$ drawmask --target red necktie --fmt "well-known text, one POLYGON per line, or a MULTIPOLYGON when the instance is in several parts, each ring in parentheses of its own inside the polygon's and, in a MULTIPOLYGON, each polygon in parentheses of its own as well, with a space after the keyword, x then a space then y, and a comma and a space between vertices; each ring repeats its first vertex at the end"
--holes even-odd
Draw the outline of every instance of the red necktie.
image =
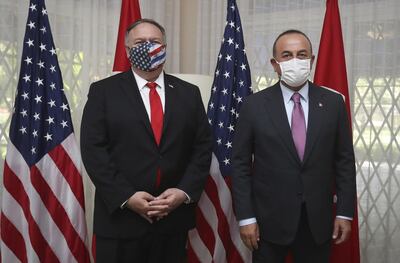
MULTIPOLYGON (((160 143, 162 133, 163 125, 163 110, 161 100, 159 95, 157 91, 156 90, 157 84, 154 82, 149 82, 145 85, 150 88, 149 96, 151 116, 151 124, 153 132, 157 145, 161 144, 160 143)), ((161 172, 160 168, 157 169, 156 184, 156 188, 158 188, 160 184, 161 180, 161 172)))
POLYGON ((292 96, 291 100, 292 99, 294 103, 292 114, 292 120, 291 125, 292 135, 297 152, 300 159, 301 160, 303 160, 305 146, 306 140, 306 129, 304 113, 301 104, 300 99, 301 95, 299 93, 295 92, 292 96))
POLYGON ((161 144, 160 143, 163 125, 163 110, 161 100, 159 95, 157 91, 156 90, 157 84, 154 82, 149 82, 145 85, 150 88, 149 97, 151 113, 151 124, 153 132, 157 145, 161 144))

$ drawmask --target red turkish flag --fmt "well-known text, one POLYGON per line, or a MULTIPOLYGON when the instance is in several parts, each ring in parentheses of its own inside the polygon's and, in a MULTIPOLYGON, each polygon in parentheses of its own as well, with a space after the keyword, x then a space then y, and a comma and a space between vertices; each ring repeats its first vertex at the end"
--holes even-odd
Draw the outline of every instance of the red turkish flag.
MULTIPOLYGON (((322 31, 318 56, 314 79, 314 83, 318 85, 327 87, 337 91, 344 95, 349 119, 351 124, 350 107, 350 100, 349 96, 347 76, 341 25, 340 16, 338 5, 338 0, 327 0, 325 17, 322 31)), ((332 249, 331 262, 334 263, 360 263, 359 240, 357 206, 352 223, 352 230, 350 238, 348 241, 340 245, 333 245, 332 249)))
POLYGON ((129 70, 131 66, 126 54, 125 47, 125 33, 128 26, 137 20, 141 18, 140 8, 139 4, 139 0, 122 0, 121 9, 121 14, 120 18, 118 36, 114 61, 113 71, 125 71, 129 70))

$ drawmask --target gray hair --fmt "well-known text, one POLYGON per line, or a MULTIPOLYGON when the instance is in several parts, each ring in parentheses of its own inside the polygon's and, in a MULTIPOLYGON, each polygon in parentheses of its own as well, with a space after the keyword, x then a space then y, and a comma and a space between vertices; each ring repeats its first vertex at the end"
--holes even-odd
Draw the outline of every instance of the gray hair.
POLYGON ((148 23, 153 25, 155 26, 161 31, 162 35, 162 39, 165 45, 166 43, 166 33, 164 27, 159 24, 159 23, 152 19, 142 18, 144 19, 139 19, 132 23, 127 29, 125 33, 125 43, 127 46, 128 42, 128 36, 130 31, 134 28, 140 24, 144 23, 148 23))

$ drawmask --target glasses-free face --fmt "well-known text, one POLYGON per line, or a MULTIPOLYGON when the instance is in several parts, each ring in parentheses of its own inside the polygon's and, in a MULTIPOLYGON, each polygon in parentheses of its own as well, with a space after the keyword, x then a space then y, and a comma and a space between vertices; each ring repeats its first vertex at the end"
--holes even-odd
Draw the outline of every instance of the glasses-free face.
POLYGON ((128 49, 134 47, 138 46, 146 42, 150 42, 158 44, 165 44, 163 39, 163 35, 161 31, 154 25, 149 23, 143 23, 138 25, 131 30, 128 35, 126 46, 128 49))
POLYGON ((288 61, 294 58, 301 59, 299 60, 310 59, 312 66, 314 59, 314 55, 312 54, 311 47, 307 39, 303 35, 294 33, 292 34, 288 34, 280 37, 276 43, 275 52, 274 58, 271 59, 271 63, 278 75, 281 75, 281 70, 279 64, 275 62, 281 62, 288 61))

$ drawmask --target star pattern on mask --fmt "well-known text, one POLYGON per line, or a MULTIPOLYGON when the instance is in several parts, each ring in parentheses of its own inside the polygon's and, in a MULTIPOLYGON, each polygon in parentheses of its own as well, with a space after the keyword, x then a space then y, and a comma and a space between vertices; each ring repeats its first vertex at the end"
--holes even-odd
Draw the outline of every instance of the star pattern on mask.
POLYGON ((145 42, 133 47, 129 51, 129 59, 134 67, 138 68, 138 69, 146 71, 150 71, 157 68, 157 67, 165 62, 165 56, 166 58, 165 50, 165 46, 161 44, 152 42, 145 42))
POLYGON ((148 56, 150 46, 151 44, 150 42, 146 42, 130 49, 130 51, 129 58, 132 64, 136 67, 143 70, 148 70, 146 69, 150 68, 151 62, 149 54, 148 56))

